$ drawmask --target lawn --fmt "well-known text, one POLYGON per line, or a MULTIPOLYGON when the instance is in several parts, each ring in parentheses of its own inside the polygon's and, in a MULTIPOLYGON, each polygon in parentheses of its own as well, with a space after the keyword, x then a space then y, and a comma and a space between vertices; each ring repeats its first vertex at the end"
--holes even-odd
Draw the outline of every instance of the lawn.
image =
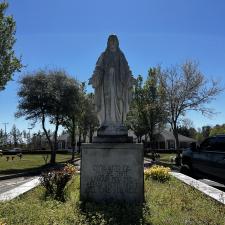
POLYGON ((77 175, 67 187, 66 190, 67 202, 60 202, 49 199, 45 200, 43 187, 39 187, 12 201, 0 204, 0 224, 15 225, 66 225, 79 224, 104 225, 135 224, 139 225, 143 224, 154 225, 206 225, 221 225, 225 224, 225 207, 221 204, 207 197, 198 191, 182 183, 174 178, 165 183, 161 183, 151 180, 145 181, 145 204, 141 205, 123 204, 105 204, 83 203, 79 202, 79 176, 77 175))
POLYGON ((173 158, 177 155, 174 153, 169 153, 171 154, 165 153, 160 153, 160 161, 165 162, 171 163, 171 158, 173 158))
MULTIPOLYGON (((0 174, 9 174, 23 172, 30 170, 33 170, 42 166, 46 164, 44 157, 48 157, 47 161, 49 161, 50 157, 50 155, 44 155, 28 154, 24 154, 22 158, 20 159, 18 156, 14 155, 14 157, 13 161, 12 158, 13 156, 9 156, 9 161, 5 160, 7 156, 3 155, 4 156, 0 157, 0 174)), ((71 154, 57 154, 56 159, 57 162, 67 161, 67 160, 71 159, 71 154)))

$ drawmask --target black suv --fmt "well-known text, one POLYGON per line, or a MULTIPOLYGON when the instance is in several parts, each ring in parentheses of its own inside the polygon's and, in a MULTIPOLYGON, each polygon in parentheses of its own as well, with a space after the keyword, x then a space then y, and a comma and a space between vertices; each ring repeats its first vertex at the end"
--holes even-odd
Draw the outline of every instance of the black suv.
POLYGON ((197 147, 195 143, 192 143, 190 148, 186 150, 183 151, 182 156, 182 163, 181 172, 188 173, 189 175, 194 174, 203 177, 205 177, 217 180, 221 182, 225 183, 225 135, 215 135, 217 136, 213 136, 206 139, 198 146, 197 147))

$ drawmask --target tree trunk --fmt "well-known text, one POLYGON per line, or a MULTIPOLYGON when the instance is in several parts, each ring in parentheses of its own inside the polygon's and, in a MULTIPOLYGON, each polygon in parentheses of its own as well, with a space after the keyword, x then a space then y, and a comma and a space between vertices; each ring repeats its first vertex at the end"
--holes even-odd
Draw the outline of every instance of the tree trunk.
POLYGON ((53 149, 53 145, 51 140, 45 127, 45 117, 43 113, 42 118, 42 127, 43 129, 49 144, 51 151, 52 153, 53 149))
POLYGON ((138 138, 138 143, 141 143, 141 136, 136 137, 138 138))
POLYGON ((176 124, 174 124, 173 134, 175 138, 175 148, 177 152, 176 161, 176 165, 179 166, 181 165, 181 157, 179 143, 178 132, 176 124))
POLYGON ((89 143, 92 143, 93 131, 91 127, 89 129, 89 143))
POLYGON ((72 152, 72 156, 71 160, 73 161, 75 157, 75 138, 76 140, 75 134, 75 130, 76 128, 75 123, 75 119, 73 115, 72 121, 72 125, 71 138, 72 152))
POLYGON ((178 150, 179 148, 179 141, 177 128, 174 128, 173 133, 175 140, 175 149, 178 150))
POLYGON ((54 147, 51 153, 51 157, 50 162, 51 164, 55 164, 56 162, 56 154, 58 146, 56 145, 58 144, 57 141, 57 135, 59 124, 58 118, 56 118, 56 122, 54 136, 54 147))

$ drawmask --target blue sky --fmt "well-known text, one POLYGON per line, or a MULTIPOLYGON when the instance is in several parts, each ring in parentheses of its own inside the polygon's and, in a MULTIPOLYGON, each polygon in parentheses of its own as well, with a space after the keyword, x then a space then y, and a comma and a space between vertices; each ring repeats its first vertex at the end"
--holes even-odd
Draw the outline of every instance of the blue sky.
MULTIPOLYGON (((17 81, 23 73, 45 67, 54 68, 63 68, 80 81, 85 81, 92 76, 96 61, 100 54, 105 48, 108 35, 115 32, 119 37, 121 50, 124 52, 134 76, 140 74, 146 77, 148 68, 160 64, 164 67, 182 63, 187 59, 197 60, 202 71, 208 79, 213 78, 219 80, 221 85, 225 86, 225 13, 225 0, 119 0, 109 1, 103 0, 8 0, 9 6, 6 14, 13 15, 17 24, 16 43, 15 50, 17 55, 22 57, 23 63, 27 67, 19 74, 15 74, 14 81, 9 82, 5 91, 0 92, 0 122, 8 122, 7 129, 11 129, 14 123, 21 129, 28 129, 29 121, 14 118, 18 100, 17 95, 18 85, 17 81)), ((207 124, 212 125, 225 123, 225 93, 221 93, 210 106, 219 113, 211 119, 205 118, 199 113, 188 113, 186 117, 192 120, 196 128, 207 124)), ((32 131, 35 131, 41 127, 37 125, 32 131)), ((1 129, 4 124, 0 124, 1 129)))

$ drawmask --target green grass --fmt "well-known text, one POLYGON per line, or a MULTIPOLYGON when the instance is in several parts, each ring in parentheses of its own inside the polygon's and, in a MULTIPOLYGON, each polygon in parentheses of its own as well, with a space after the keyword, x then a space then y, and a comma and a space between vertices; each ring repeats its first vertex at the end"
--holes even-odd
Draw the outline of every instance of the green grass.
POLYGON ((167 154, 168 153, 162 154, 161 152, 160 157, 160 161, 164 162, 171 163, 171 158, 176 156, 176 154, 175 153, 167 154))
POLYGON ((44 198, 44 191, 42 187, 37 188, 12 201, 0 204, 0 225, 2 221, 9 225, 59 225, 86 224, 97 225, 128 224, 169 225, 221 225, 225 224, 225 207, 221 204, 207 197, 198 191, 188 186, 173 178, 169 182, 163 183, 150 180, 145 182, 145 195, 146 203, 142 205, 120 204, 105 204, 83 203, 79 202, 79 177, 77 175, 67 187, 65 192, 68 200, 64 203, 44 198))
MULTIPOLYGON (((36 169, 36 168, 40 168, 41 166, 45 165, 45 161, 43 157, 44 156, 46 157, 47 155, 26 154, 25 154, 24 154, 21 160, 20 159, 18 156, 14 155, 14 160, 12 160, 12 156, 9 156, 10 158, 8 162, 6 159, 7 156, 3 155, 4 156, 0 157, 0 174, 9 174, 23 172, 36 169)), ((67 161, 67 160, 71 159, 71 154, 57 154, 56 159, 57 162, 67 161)), ((49 154, 48 161, 50 160, 50 156, 49 154)))

